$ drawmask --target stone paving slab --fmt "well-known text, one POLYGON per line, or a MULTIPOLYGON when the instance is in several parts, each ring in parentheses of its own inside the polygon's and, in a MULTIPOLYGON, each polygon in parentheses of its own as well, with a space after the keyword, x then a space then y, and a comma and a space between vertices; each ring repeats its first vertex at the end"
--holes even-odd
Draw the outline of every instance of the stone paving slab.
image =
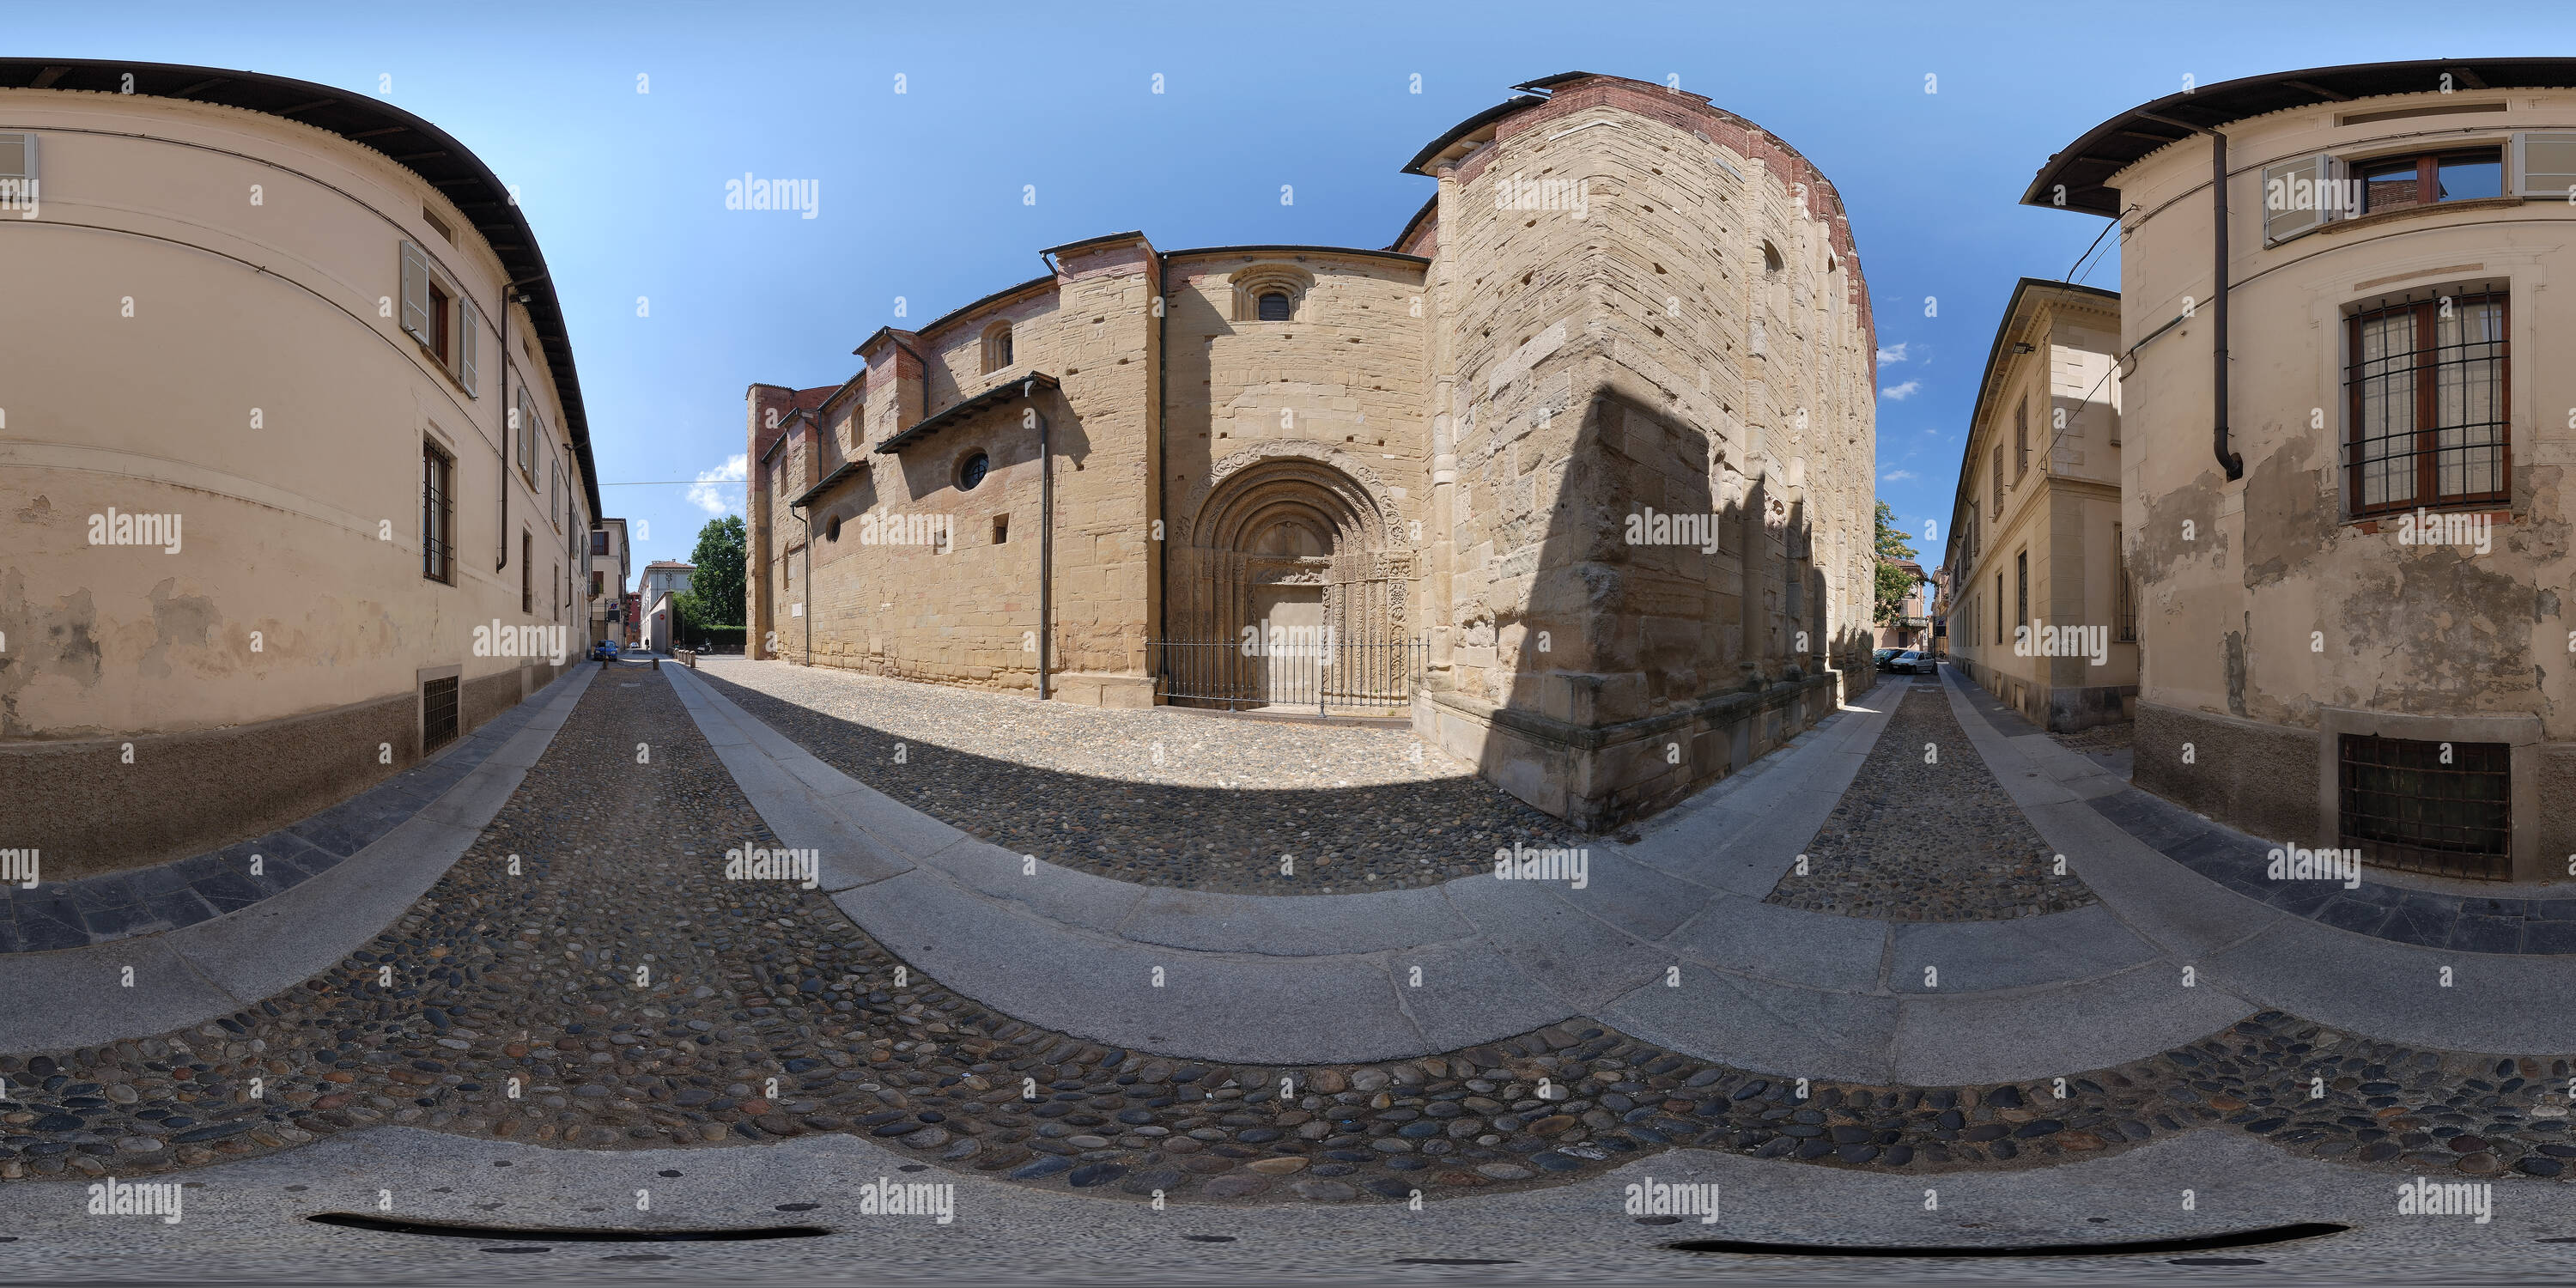
POLYGON ((837 895, 833 902, 890 950, 963 993, 1002 1008, 1020 1020, 1095 1040, 1228 1062, 1267 1064, 1376 1059, 1390 1052, 1419 1052, 1430 1047, 1398 1004, 1383 956, 1244 958, 1178 950, 1064 931, 1043 919, 959 892, 931 870, 918 871, 837 895))
POLYGON ((1895 924, 1888 987, 1899 993, 1943 993, 2035 987, 2094 979, 2161 958, 2163 953, 2120 923, 2108 910, 2096 904, 2052 915, 2001 922, 1912 922, 1895 924))
POLYGON ((1893 1075, 1900 1084, 1938 1085, 1961 1079, 2017 1082, 2138 1059, 2142 1048, 2169 1049, 2193 1040, 2175 1035, 2216 1033, 2258 1009, 2208 979, 2185 989, 2179 970, 2165 963, 2152 963, 2078 986, 1904 998, 1892 1033, 1893 1075))
POLYGON ((1545 983, 1562 1002, 1565 1014, 1601 1014, 1601 1008, 1651 978, 1661 978, 1674 961, 1671 951, 1645 943, 1536 888, 1536 883, 1460 881, 1443 888, 1451 904, 1501 956, 1545 983))
POLYGON ((2568 959, 2475 954, 2386 943, 2295 917, 2285 917, 2264 933, 2210 957, 2200 966, 2203 980, 2317 1021, 2416 1045, 2462 1050, 2562 1052, 2576 1049, 2576 968, 2568 959))
POLYGON ((453 864, 516 787, 534 761, 592 681, 592 668, 580 666, 521 704, 519 728, 448 789, 463 802, 442 812, 436 801, 359 851, 294 885, 193 924, 144 935, 52 951, 0 955, 0 1030, 12 1050, 40 1050, 87 1046, 133 1035, 178 1029, 228 1014, 326 968, 378 934, 453 864), (132 964, 151 986, 126 987, 121 968, 132 964), (489 806, 480 822, 470 817, 473 806, 489 806))
POLYGON ((1705 970, 1684 969, 1678 987, 1661 977, 1633 990, 1605 1010, 1602 1018, 1641 1038, 1757 1072, 1888 1085, 1896 1080, 1890 1052, 1900 1005, 1893 997, 1824 991, 1705 970))
POLYGON ((1160 888, 1147 889, 1116 928, 1122 936, 1142 942, 1207 951, 1230 951, 1282 956, 1310 955, 1327 943, 1340 951, 1379 952, 1462 941, 1475 932, 1437 887, 1342 896, 1308 897, 1282 903, 1274 898, 1160 888))
POLYGON ((1803 910, 1727 893, 1713 900, 1661 944, 1687 960, 1737 973, 1843 991, 1874 992, 1881 988, 1890 923, 1803 910))

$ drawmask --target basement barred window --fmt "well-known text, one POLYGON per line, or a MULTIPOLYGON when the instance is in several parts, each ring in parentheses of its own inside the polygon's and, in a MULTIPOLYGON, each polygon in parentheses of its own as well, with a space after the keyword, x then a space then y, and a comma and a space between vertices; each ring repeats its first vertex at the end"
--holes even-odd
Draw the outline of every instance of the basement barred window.
POLYGON ((455 739, 458 731, 458 677, 450 677, 424 681, 422 687, 423 737, 423 754, 434 750, 455 739))
POLYGON ((2348 486, 2355 514, 2407 510, 2419 505, 2509 500, 2508 299, 2503 291, 2441 297, 2364 312, 2348 321, 2348 486))
POLYGON ((2340 734, 2339 815, 2343 842, 2363 849, 2363 857, 2376 865, 2468 879, 2506 880, 2510 878, 2510 749, 2507 744, 2422 741, 2340 734))

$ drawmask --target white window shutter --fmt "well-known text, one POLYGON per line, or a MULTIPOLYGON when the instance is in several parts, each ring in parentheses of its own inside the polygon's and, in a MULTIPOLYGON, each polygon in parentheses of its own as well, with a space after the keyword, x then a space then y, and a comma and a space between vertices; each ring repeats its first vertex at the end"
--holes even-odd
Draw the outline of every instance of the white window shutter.
POLYGON ((0 179, 38 179, 37 152, 37 135, 30 133, 0 133, 0 179))
POLYGON ((2514 135, 2516 195, 2528 197, 2564 198, 2576 189, 2576 132, 2529 132, 2514 135))
POLYGON ((478 348, 479 314, 469 298, 460 294, 457 298, 457 307, 459 339, 459 378, 469 396, 479 397, 479 352, 478 348))
POLYGON ((2338 190, 2331 186, 2333 166, 2331 158, 2321 153, 2269 166, 2262 172, 2263 226, 2266 245, 2276 244, 2318 229, 2335 216, 2338 190))
POLYGON ((418 246, 407 240, 401 243, 401 297, 400 310, 403 329, 425 344, 435 344, 429 333, 430 322, 429 299, 431 275, 427 258, 418 246))
POLYGON ((533 470, 533 446, 535 439, 535 408, 523 384, 519 394, 519 434, 517 448, 517 457, 519 468, 523 474, 531 474, 533 470))

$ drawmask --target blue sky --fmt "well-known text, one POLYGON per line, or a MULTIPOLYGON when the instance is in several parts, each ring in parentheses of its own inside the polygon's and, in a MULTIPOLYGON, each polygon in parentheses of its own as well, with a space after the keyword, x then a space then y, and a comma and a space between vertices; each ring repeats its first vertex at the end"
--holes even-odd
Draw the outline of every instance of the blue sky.
MULTIPOLYGON (((455 3, 369 12, 332 4, 112 4, 12 6, 11 53, 233 66, 369 92, 390 72, 392 101, 453 133, 522 193, 567 314, 603 483, 696 479, 742 451, 744 386, 836 384, 857 369, 850 350, 908 300, 911 324, 1043 272, 1038 248, 1135 227, 1164 247, 1285 242, 1383 247, 1431 192, 1431 180, 1396 172, 1422 145, 1527 79, 1578 69, 1680 83, 1782 136, 1814 160, 1845 194, 1885 351, 1878 416, 1879 491, 1920 546, 1927 521, 1946 526, 1965 420, 1998 313, 2016 278, 2064 276, 2104 221, 2013 204, 2040 163, 2104 118, 2184 85, 2352 61, 2576 53, 2576 9, 2542 3, 2423 6, 1695 4, 956 5, 455 3), (724 180, 744 175, 820 180, 818 217, 723 210, 724 180)), ((708 513, 683 486, 606 487, 607 509, 650 526, 637 558, 685 557, 708 513)), ((2117 289, 2116 244, 2084 280, 2117 289)))

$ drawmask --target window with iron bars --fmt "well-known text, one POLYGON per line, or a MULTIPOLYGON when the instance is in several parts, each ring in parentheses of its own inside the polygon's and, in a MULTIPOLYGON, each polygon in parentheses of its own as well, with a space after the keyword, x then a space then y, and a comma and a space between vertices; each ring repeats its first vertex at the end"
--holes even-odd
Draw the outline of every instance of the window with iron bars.
POLYGON ((2408 510, 2418 506, 2509 500, 2510 464, 2506 293, 2491 292, 2419 301, 2360 313, 2348 321, 2348 436, 2345 453, 2352 513, 2362 514, 2408 510))
POLYGON ((425 443, 421 526, 424 578, 452 584, 453 461, 434 444, 425 443))
POLYGON ((422 747, 424 754, 455 740, 459 725, 458 678, 451 676, 424 681, 422 687, 423 734, 422 747))
POLYGON ((2376 865, 2471 879, 2510 879, 2511 791, 2508 743, 2448 743, 2345 734, 2339 736, 2339 823, 2344 843, 2363 849, 2365 858, 2376 865))

